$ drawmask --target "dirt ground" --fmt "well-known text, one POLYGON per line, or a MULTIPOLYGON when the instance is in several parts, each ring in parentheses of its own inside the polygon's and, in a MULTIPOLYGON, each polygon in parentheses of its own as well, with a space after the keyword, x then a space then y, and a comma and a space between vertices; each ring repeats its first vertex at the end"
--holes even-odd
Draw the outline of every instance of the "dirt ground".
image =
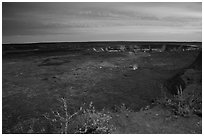
MULTIPOLYGON (((70 113, 84 103, 88 103, 92 101, 95 107, 99 110, 103 109, 103 108, 111 110, 116 106, 123 103, 134 111, 139 111, 141 108, 151 104, 151 101, 161 96, 161 87, 163 83, 174 75, 183 68, 189 66, 194 60, 198 54, 198 52, 186 51, 187 52, 155 53, 140 53, 134 54, 126 52, 120 53, 65 53, 55 53, 38 55, 15 57, 3 58, 2 80, 3 122, 3 132, 4 132, 16 125, 19 121, 28 119, 29 118, 39 116, 53 108, 57 102, 58 98, 64 97, 68 99, 70 103, 70 113), (134 65, 139 66, 134 71, 133 67, 134 65)), ((128 124, 131 127, 124 127, 128 130, 122 130, 122 128, 115 133, 129 133, 148 132, 143 130, 139 131, 134 130, 139 126, 128 124)), ((130 118, 131 121, 126 123, 134 123, 135 114, 141 114, 139 113, 131 113, 130 118)), ((155 117, 148 116, 151 118, 148 122, 152 125, 164 127, 162 123, 158 124, 151 124, 151 120, 155 117)), ((173 130, 178 126, 174 125, 172 128, 164 133, 177 132, 173 130)), ((155 133, 156 129, 152 130, 148 133, 155 133)), ((181 132, 186 133, 190 131, 186 129, 181 132)), ((184 128, 192 127, 190 125, 184 128)), ((119 117, 117 121, 121 121, 119 117)), ((195 120, 198 121, 197 117, 195 120)))
POLYGON ((117 129, 112 133, 119 134, 169 134, 201 134, 202 132, 202 122, 201 118, 197 116, 193 116, 186 118, 173 115, 169 111, 162 108, 158 106, 156 106, 151 109, 138 112, 129 112, 127 111, 119 113, 115 113, 113 116, 113 122, 117 129))

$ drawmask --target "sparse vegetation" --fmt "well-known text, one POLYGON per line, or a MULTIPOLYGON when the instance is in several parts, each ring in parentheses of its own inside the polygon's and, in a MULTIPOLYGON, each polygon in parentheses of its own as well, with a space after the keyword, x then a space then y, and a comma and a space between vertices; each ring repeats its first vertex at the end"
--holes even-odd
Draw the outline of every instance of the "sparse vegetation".
POLYGON ((163 106, 168 108, 176 115, 182 116, 184 117, 188 117, 192 115, 193 113, 197 113, 199 109, 200 111, 201 109, 201 104, 198 108, 199 103, 200 105, 199 97, 202 97, 195 94, 193 94, 185 93, 181 86, 177 88, 177 95, 173 95, 175 96, 169 98, 165 95, 161 98, 157 100, 157 103, 163 105, 163 106))
MULTIPOLYGON (((16 47, 16 48, 5 50, 3 55, 2 82, 2 129, 3 133, 15 134, 16 133, 49 133, 47 134, 56 133, 86 134, 97 133, 176 133, 192 133, 189 131, 200 133, 202 129, 192 126, 202 119, 201 116, 190 116, 198 113, 202 116, 201 102, 202 104, 201 92, 194 90, 195 86, 201 91, 201 78, 190 78, 196 74, 191 69, 185 77, 185 83, 189 82, 195 84, 188 88, 189 91, 178 88, 178 94, 173 97, 164 97, 157 102, 171 110, 169 111, 161 106, 145 106, 151 104, 151 100, 160 97, 161 93, 158 85, 163 83, 177 73, 181 69, 191 64, 197 55, 198 51, 185 51, 159 52, 155 53, 147 52, 135 52, 132 56, 125 52, 88 52, 87 50, 93 47, 112 46, 113 43, 108 43, 101 44, 96 42, 89 46, 90 43, 80 43, 79 48, 68 49, 67 43, 62 46, 58 45, 60 50, 56 51, 55 43, 49 51, 48 44, 44 45, 38 44, 41 49, 37 50, 23 50, 14 45, 9 47, 16 47), (166 116, 166 111, 178 117, 176 120, 166 116), (134 64, 138 64, 139 68, 133 71, 134 64), (114 111, 110 110, 116 106, 114 111), (63 49, 66 45, 67 50, 63 49), (87 104, 82 105, 83 101, 87 104), (94 102, 89 104, 90 100, 94 102), (59 101, 55 100, 60 97, 59 101), (169 121, 162 122, 167 119, 169 121)), ((196 71, 199 77, 200 73, 196 71)))
POLYGON ((72 114, 68 111, 68 104, 67 99, 63 98, 59 98, 60 102, 61 102, 58 109, 57 110, 53 110, 53 109, 48 113, 43 114, 43 118, 32 118, 25 120, 21 121, 11 129, 7 129, 7 133, 46 133, 50 131, 50 133, 54 133, 69 134, 67 133, 76 134, 106 134, 110 133, 114 130, 114 126, 110 124, 110 120, 112 119, 110 112, 104 111, 106 110, 100 111, 96 111, 94 107, 92 101, 87 108, 84 104, 84 107, 80 107, 80 109, 72 114), (51 131, 49 130, 47 129, 52 129, 51 131))
POLYGON ((107 113, 104 112, 106 111, 102 111, 100 112, 95 110, 95 106, 94 108, 92 101, 87 108, 81 106, 79 110, 72 114, 69 113, 68 108, 67 100, 65 98, 61 98, 60 100, 62 104, 60 111, 53 111, 52 109, 51 113, 48 113, 44 114, 44 116, 47 120, 51 121, 50 122, 55 128, 56 133, 60 133, 64 134, 71 133, 78 133, 82 134, 91 133, 109 133, 113 130, 113 126, 110 125, 109 122, 110 121, 112 117, 107 113))

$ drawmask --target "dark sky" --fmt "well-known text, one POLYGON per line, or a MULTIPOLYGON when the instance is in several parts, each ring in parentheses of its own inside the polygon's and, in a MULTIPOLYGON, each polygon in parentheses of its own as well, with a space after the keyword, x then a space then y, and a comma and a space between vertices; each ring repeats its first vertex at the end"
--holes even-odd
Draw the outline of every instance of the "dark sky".
POLYGON ((4 1, 2 11, 3 43, 39 42, 52 41, 85 41, 108 40, 151 40, 184 41, 202 41, 202 3, 149 3, 137 3, 139 2, 131 3, 79 3, 38 3, 5 3, 4 1))

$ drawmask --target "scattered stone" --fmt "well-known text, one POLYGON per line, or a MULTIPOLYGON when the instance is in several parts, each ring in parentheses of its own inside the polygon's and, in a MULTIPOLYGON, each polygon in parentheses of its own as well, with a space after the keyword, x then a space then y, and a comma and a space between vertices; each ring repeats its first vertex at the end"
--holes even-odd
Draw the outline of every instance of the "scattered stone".
POLYGON ((133 70, 137 70, 138 68, 138 64, 133 64, 135 65, 130 65, 130 68, 133 70))

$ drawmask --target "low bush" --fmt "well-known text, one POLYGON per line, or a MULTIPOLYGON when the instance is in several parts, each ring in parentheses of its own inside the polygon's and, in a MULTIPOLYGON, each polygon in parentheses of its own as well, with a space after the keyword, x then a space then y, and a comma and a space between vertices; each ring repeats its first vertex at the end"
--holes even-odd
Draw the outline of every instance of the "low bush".
POLYGON ((183 87, 178 87, 177 90, 177 95, 172 96, 174 97, 169 98, 165 95, 161 98, 156 101, 157 105, 158 104, 164 105, 163 106, 168 108, 176 115, 182 116, 184 117, 188 117, 195 113, 196 113, 201 110, 202 106, 199 104, 201 103, 199 99, 202 97, 195 94, 191 93, 185 93, 182 88, 183 87))
POLYGON ((63 103, 63 108, 59 111, 60 110, 54 111, 52 109, 51 113, 48 113, 44 114, 44 117, 48 120, 49 120, 51 125, 55 127, 54 128, 55 133, 63 133, 65 134, 70 133, 89 134, 106 133, 104 134, 111 133, 111 130, 112 132, 114 128, 110 123, 111 118, 110 114, 104 111, 102 111, 100 112, 95 110, 95 106, 94 108, 92 101, 88 106, 89 107, 83 106, 85 107, 80 107, 80 109, 76 112, 72 114, 69 114, 67 100, 63 98, 61 98, 61 102, 63 103))

